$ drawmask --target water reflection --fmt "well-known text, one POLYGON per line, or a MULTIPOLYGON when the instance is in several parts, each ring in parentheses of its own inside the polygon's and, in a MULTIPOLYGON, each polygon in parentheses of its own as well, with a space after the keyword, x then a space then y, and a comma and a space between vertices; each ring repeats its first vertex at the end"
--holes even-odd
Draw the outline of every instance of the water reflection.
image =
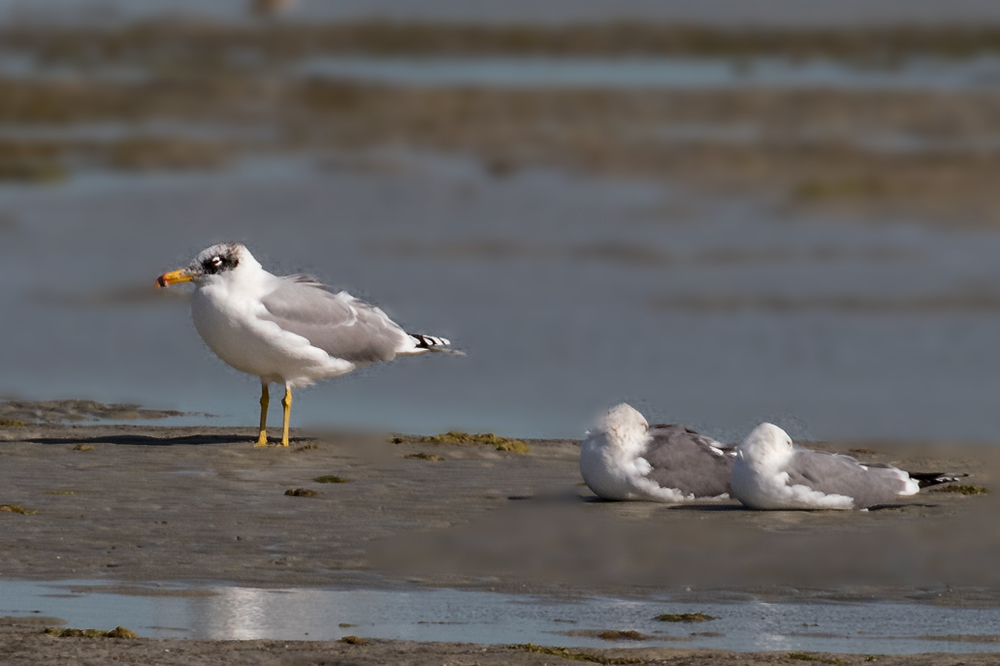
POLYGON ((223 639, 332 640, 350 634, 377 638, 502 644, 532 642, 538 644, 600 647, 609 645, 595 635, 604 630, 636 630, 651 638, 628 645, 669 645, 749 651, 772 650, 811 650, 856 653, 975 652, 996 650, 1000 608, 967 609, 892 603, 764 603, 748 599, 723 603, 679 603, 664 599, 622 599, 609 597, 555 598, 453 590, 356 590, 300 589, 270 590, 224 586, 202 588, 159 586, 116 588, 76 582, 38 583, 0 581, 0 615, 38 615, 59 617, 75 628, 126 626, 146 637, 223 639), (690 624, 657 621, 659 614, 701 612, 716 617, 706 623, 690 624))

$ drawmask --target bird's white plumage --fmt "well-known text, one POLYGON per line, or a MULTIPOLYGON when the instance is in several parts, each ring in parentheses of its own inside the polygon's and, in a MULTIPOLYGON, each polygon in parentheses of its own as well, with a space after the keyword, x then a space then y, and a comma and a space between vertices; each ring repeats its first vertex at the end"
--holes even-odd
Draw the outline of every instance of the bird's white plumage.
POLYGON ((919 491, 919 484, 904 471, 889 466, 866 466, 847 456, 815 452, 795 446, 785 431, 769 422, 754 429, 737 449, 731 476, 731 485, 735 497, 748 507, 758 509, 860 509, 901 496, 912 495, 919 491))
POLYGON ((407 333, 381 310, 343 292, 333 293, 314 279, 299 275, 279 277, 267 272, 242 244, 226 243, 204 249, 187 268, 166 272, 156 280, 159 287, 191 281, 196 287, 192 301, 192 317, 197 330, 210 349, 223 361, 241 371, 261 378, 260 425, 256 446, 268 446, 266 427, 270 382, 285 384, 281 446, 289 447, 289 420, 293 388, 307 385, 321 378, 342 375, 361 365, 390 360, 400 355, 421 354, 430 351, 447 351, 448 341, 440 337, 407 333))
MULTIPOLYGON (((673 503, 710 498, 720 499, 727 498, 725 481, 728 477, 728 463, 723 463, 721 471, 716 461, 724 454, 715 442, 684 430, 680 435, 686 439, 681 444, 689 449, 680 454, 682 458, 671 461, 675 468, 670 472, 679 483, 675 484, 657 482, 655 466, 650 462, 650 448, 654 441, 647 421, 637 410, 624 403, 611 408, 586 435, 581 445, 580 470, 585 483, 600 498, 612 500, 644 500, 673 503), (692 490, 706 486, 705 479, 698 477, 722 473, 721 485, 708 496, 700 496, 692 490), (676 469, 686 464, 688 469, 676 469), (691 436, 699 438, 696 443, 691 436), (705 466, 706 459, 712 459, 705 466)), ((658 459, 671 456, 669 451, 658 451, 658 459)), ((713 487, 710 480, 706 487, 713 487)))
POLYGON ((593 431, 588 431, 581 445, 580 470, 585 482, 593 492, 604 499, 619 500, 648 499, 677 502, 685 499, 680 493, 671 489, 661 489, 644 477, 652 467, 641 456, 646 446, 648 423, 638 411, 625 403, 610 409, 593 431))
MULTIPOLYGON (((334 350, 337 335, 358 337, 359 315, 364 310, 372 337, 380 336, 380 343, 390 345, 380 353, 382 357, 421 353, 428 350, 418 348, 416 339, 406 333, 380 310, 355 299, 344 292, 333 294, 322 290, 320 285, 297 278, 279 277, 267 272, 244 246, 226 246, 235 254, 236 266, 228 270, 198 276, 192 302, 192 319, 203 340, 218 357, 237 370, 261 377, 263 381, 280 383, 293 388, 307 385, 321 378, 338 376, 354 369, 363 362, 340 357, 334 350), (276 296, 281 301, 297 303, 296 296, 301 296, 302 305, 293 305, 281 315, 315 322, 314 327, 324 332, 326 350, 308 337, 294 332, 266 307, 267 300, 276 296), (325 323, 310 303, 324 304, 328 302, 338 306, 338 320, 325 323)), ((220 251, 216 246, 201 253, 195 263, 220 251)))

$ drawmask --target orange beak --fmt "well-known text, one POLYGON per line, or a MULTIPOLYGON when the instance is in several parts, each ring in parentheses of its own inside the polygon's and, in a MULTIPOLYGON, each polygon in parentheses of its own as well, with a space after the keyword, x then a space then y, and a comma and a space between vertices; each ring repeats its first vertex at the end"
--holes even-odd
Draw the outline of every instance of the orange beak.
POLYGON ((158 277, 156 281, 157 287, 164 288, 174 284, 193 281, 194 277, 187 269, 180 269, 178 270, 170 271, 158 277))

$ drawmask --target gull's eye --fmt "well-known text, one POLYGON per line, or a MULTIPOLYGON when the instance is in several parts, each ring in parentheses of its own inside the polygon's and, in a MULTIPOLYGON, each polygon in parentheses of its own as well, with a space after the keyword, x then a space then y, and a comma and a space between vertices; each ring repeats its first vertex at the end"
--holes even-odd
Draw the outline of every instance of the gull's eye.
POLYGON ((222 256, 217 255, 203 261, 203 270, 209 274, 216 274, 222 269, 225 262, 222 256))
POLYGON ((238 265, 238 257, 231 253, 212 255, 203 259, 201 263, 202 271, 206 274, 212 275, 233 269, 238 265))

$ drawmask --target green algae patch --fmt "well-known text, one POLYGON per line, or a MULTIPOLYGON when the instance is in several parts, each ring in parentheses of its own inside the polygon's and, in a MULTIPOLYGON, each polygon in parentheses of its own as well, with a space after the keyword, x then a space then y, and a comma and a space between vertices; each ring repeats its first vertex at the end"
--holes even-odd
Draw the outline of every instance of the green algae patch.
POLYGON ((637 641, 652 640, 652 637, 646 635, 634 630, 607 630, 599 633, 597 636, 603 640, 610 641, 632 640, 637 641))
POLYGON ((654 619, 662 622, 685 623, 693 623, 710 621, 718 618, 701 612, 695 613, 665 614, 658 615, 654 619))
POLYGON ((75 491, 67 490, 57 490, 53 491, 43 491, 43 495, 75 495, 75 491))
POLYGON ((12 182, 23 184, 54 184, 64 182, 68 177, 68 172, 61 164, 53 162, 37 162, 3 161, 0 164, 0 181, 12 182))
POLYGON ((418 453, 409 454, 403 457, 409 459, 415 459, 436 462, 444 461, 446 459, 441 456, 420 452, 418 453))
POLYGON ((24 427, 24 422, 15 420, 0 419, 0 427, 24 427))
POLYGON ((229 149, 220 143, 171 137, 132 136, 122 139, 104 147, 104 159, 111 168, 123 171, 213 169, 223 167, 231 158, 229 149))
POLYGON ((890 193, 890 189, 887 183, 877 178, 848 178, 844 179, 811 180, 800 183, 793 190, 794 199, 809 201, 837 199, 869 199, 883 197, 890 193))
POLYGON ((16 504, 0 504, 0 512, 6 512, 27 515, 38 514, 37 510, 26 509, 26 508, 16 504))
POLYGON ((635 658, 619 657, 615 658, 581 652, 571 652, 567 647, 554 647, 540 646, 530 643, 526 644, 517 644, 509 646, 512 649, 535 653, 550 655, 570 660, 581 661, 610 665, 621 665, 642 663, 642 659, 635 658))
POLYGON ((314 482, 326 484, 335 484, 348 483, 352 481, 346 478, 334 475, 323 475, 325 476, 320 476, 313 479, 314 482))
POLYGON ((948 485, 933 489, 929 492, 946 493, 955 493, 963 495, 968 495, 989 494, 988 488, 972 485, 963 485, 948 485))
POLYGON ((44 629, 41 633, 62 638, 70 637, 89 638, 101 638, 132 639, 139 638, 135 632, 118 625, 115 629, 108 631, 93 629, 80 629, 48 627, 44 629))
POLYGON ((369 645, 369 640, 353 635, 348 636, 343 637, 338 641, 340 642, 353 645, 369 645))
POLYGON ((827 664, 842 665, 848 663, 839 659, 822 657, 808 653, 802 652, 794 652, 787 654, 788 658, 794 660, 815 662, 827 664))
POLYGON ((485 433, 473 434, 456 431, 450 431, 445 433, 433 436, 418 438, 418 443, 439 444, 464 444, 471 443, 492 446, 499 451, 508 451, 526 455, 530 450, 528 445, 521 440, 499 436, 492 433, 485 433))
POLYGON ((288 496, 301 497, 313 497, 319 494, 316 491, 308 489, 302 488, 298 488, 296 489, 289 489, 285 491, 284 495, 288 496))

